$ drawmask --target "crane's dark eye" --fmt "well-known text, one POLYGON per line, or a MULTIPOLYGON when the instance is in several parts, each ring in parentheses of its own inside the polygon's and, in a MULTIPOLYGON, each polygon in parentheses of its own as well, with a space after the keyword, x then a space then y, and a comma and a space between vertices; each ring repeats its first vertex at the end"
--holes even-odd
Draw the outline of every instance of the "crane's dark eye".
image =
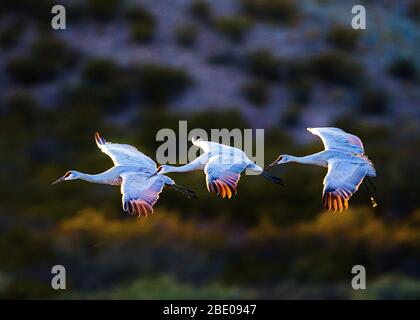
POLYGON ((71 174, 70 170, 69 172, 68 172, 63 176, 66 178, 70 176, 71 174))
POLYGON ((156 172, 158 173, 162 170, 162 166, 160 166, 158 167, 156 172))

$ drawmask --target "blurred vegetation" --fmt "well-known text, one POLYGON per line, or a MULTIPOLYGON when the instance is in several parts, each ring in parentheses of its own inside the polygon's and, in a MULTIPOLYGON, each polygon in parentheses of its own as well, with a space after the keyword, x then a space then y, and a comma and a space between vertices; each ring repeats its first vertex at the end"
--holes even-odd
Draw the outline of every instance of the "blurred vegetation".
POLYGON ((33 42, 28 53, 12 58, 8 63, 6 69, 8 73, 12 78, 21 83, 27 85, 54 79, 59 73, 70 67, 74 64, 77 54, 62 40, 52 35, 50 36, 44 36, 37 39, 33 42))
POLYGON ((211 20, 212 12, 211 7, 207 1, 203 0, 193 0, 191 4, 189 9, 191 16, 202 22, 208 22, 211 20))
POLYGON ((180 26, 175 30, 175 37, 178 44, 183 47, 188 48, 192 48, 195 44, 198 34, 198 29, 192 24, 184 24, 180 26))
MULTIPOLYGON (((322 298, 347 299, 420 299, 420 263, 420 173, 417 162, 420 145, 420 131, 418 118, 401 116, 394 111, 399 106, 385 82, 370 76, 365 64, 352 53, 358 46, 358 37, 339 26, 333 27, 327 36, 332 47, 302 55, 283 56, 262 46, 237 51, 237 44, 246 46, 247 32, 255 23, 281 24, 280 28, 291 28, 301 17, 298 0, 239 0, 238 15, 215 17, 210 2, 197 0, 185 7, 193 22, 179 21, 173 31, 177 44, 190 49, 186 54, 195 55, 197 32, 215 28, 232 42, 205 53, 202 63, 234 69, 243 77, 236 88, 240 97, 261 110, 249 117, 241 106, 197 104, 196 109, 177 109, 179 99, 199 86, 189 65, 122 59, 117 61, 98 52, 91 55, 79 53, 68 40, 18 22, 50 18, 51 2, 46 0, 0 1, 0 14, 14 16, 0 27, 0 45, 4 52, 4 85, 0 101, 0 164, 0 298, 175 299, 192 298, 235 299, 258 298, 281 299, 322 298), (202 172, 170 175, 180 184, 197 190, 200 200, 192 200, 166 188, 155 207, 155 214, 143 220, 123 214, 119 188, 91 184, 79 181, 50 186, 51 182, 71 169, 91 173, 103 172, 112 165, 111 160, 97 149, 92 134, 98 129, 108 141, 132 144, 153 158, 161 142, 156 141, 156 133, 164 127, 178 131, 179 120, 188 120, 188 129, 203 128, 209 135, 212 128, 243 129, 255 127, 254 115, 274 117, 275 126, 265 126, 264 152, 265 164, 270 163, 281 153, 304 155, 322 150, 322 142, 303 130, 308 120, 318 124, 317 116, 331 115, 328 125, 340 127, 361 137, 379 175, 375 178, 379 207, 371 209, 368 191, 362 186, 350 200, 350 209, 343 213, 324 212, 321 205, 322 183, 326 170, 320 167, 291 164, 267 169, 286 180, 283 188, 257 176, 241 176, 238 195, 227 201, 207 192, 202 172), (51 267, 61 263, 67 267, 68 290, 59 293, 50 288, 51 267), (365 265, 368 275, 368 291, 351 290, 351 267, 356 264, 365 265), (318 107, 323 94, 334 103, 337 93, 346 103, 342 114, 318 107), (278 89, 288 89, 286 100, 271 108, 278 89), (36 87, 54 84, 52 98, 36 87)), ((100 33, 106 23, 118 18, 140 45, 153 45, 159 20, 145 7, 112 0, 100 1, 80 1, 79 18, 94 19, 100 33)), ((418 82, 418 64, 412 57, 391 57, 382 69, 384 78, 408 91, 418 82)))
POLYGON ((255 105, 260 107, 265 105, 269 100, 269 88, 267 84, 263 81, 259 80, 254 80, 256 81, 251 81, 244 84, 242 88, 242 93, 247 100, 251 103, 255 105))
POLYGON ((14 21, 7 24, 7 25, 0 29, 0 47, 4 49, 9 49, 14 47, 18 43, 23 32, 24 26, 20 21, 14 21))
POLYGON ((405 57, 401 57, 396 59, 389 65, 388 70, 390 74, 396 78, 409 81, 414 81, 418 79, 418 73, 416 64, 411 60, 405 57))
POLYGON ((156 20, 152 13, 143 6, 138 5, 127 8, 125 14, 126 18, 130 24, 131 36, 134 41, 141 43, 150 43, 154 37, 157 24, 156 20))
POLYGON ((246 34, 252 26, 252 22, 248 18, 239 16, 234 16, 230 17, 224 17, 215 19, 214 23, 216 30, 220 32, 223 35, 230 40, 234 42, 239 42, 243 41, 246 34))
POLYGON ((280 24, 295 24, 299 17, 299 12, 297 2, 296 0, 241 0, 240 3, 241 3, 242 11, 249 16, 255 19, 271 23, 280 24))
POLYGON ((328 34, 327 39, 329 43, 338 49, 348 50, 349 51, 353 50, 357 47, 358 41, 360 37, 360 32, 346 26, 340 25, 336 25, 331 28, 328 34))

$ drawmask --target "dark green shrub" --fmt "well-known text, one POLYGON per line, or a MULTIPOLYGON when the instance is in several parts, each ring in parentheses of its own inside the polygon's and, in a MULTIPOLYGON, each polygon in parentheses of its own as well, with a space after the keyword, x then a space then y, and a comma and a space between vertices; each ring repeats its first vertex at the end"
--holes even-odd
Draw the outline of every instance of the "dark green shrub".
POLYGON ((259 50, 251 53, 246 57, 245 66, 251 74, 266 80, 269 81, 273 81, 278 80, 279 76, 279 65, 280 67, 279 61, 270 51, 266 50, 259 50))
POLYGON ((112 82, 112 80, 119 76, 120 69, 113 60, 100 58, 98 59, 94 59, 87 62, 82 72, 82 79, 87 82, 103 84, 112 82))
POLYGON ((264 81, 260 80, 256 80, 245 83, 242 87, 241 91, 243 95, 248 101, 254 105, 259 106, 261 106, 266 105, 269 99, 269 90, 268 86, 264 81))
POLYGON ((197 29, 194 25, 190 24, 186 24, 179 27, 175 30, 175 36, 177 43, 181 46, 187 48, 189 48, 193 47, 196 41, 198 31, 197 30, 197 29))
POLYGON ((407 12, 409 17, 414 21, 418 23, 420 22, 420 2, 416 0, 412 0, 409 4, 407 8, 407 12))
POLYGON ((51 9, 54 4, 53 0, 24 0, 14 1, 4 0, 0 0, 0 13, 4 14, 8 13, 16 15, 24 15, 25 17, 37 19, 37 20, 46 19, 50 22, 50 13, 51 9))
POLYGON ((312 93, 312 82, 308 79, 298 79, 294 81, 292 81, 289 85, 289 89, 291 92, 291 96, 294 103, 295 104, 301 106, 308 104, 310 101, 312 93))
POLYGON ((216 30, 230 40, 234 42, 241 42, 244 38, 245 34, 249 31, 252 25, 251 21, 245 17, 223 17, 215 20, 214 23, 216 30))
POLYGON ((351 26, 336 25, 331 28, 328 34, 327 39, 329 43, 338 49, 347 50, 352 50, 356 48, 360 37, 359 31, 352 29, 351 26))
POLYGON ((101 58, 97 58, 87 62, 81 73, 82 82, 78 86, 71 88, 64 89, 64 96, 67 96, 66 101, 72 104, 85 104, 99 106, 112 110, 116 107, 121 108, 121 106, 128 98, 133 87, 133 84, 126 70, 120 67, 112 60, 101 58))
POLYGON ((255 19, 271 23, 282 24, 291 24, 296 22, 299 16, 299 12, 297 4, 297 1, 293 0, 241 0, 241 9, 243 13, 255 19))
POLYGON ((126 9, 125 14, 126 19, 131 23, 134 22, 141 22, 149 24, 153 24, 156 22, 155 19, 154 15, 146 8, 140 5, 135 5, 137 6, 133 6, 126 9))
POLYGON ((147 64, 143 65, 138 65, 133 67, 133 75, 136 85, 142 96, 147 102, 161 105, 168 102, 182 93, 192 84, 192 80, 189 74, 184 70, 167 66, 152 64, 147 64))
POLYGON ((418 76, 416 67, 415 63, 411 60, 407 58, 403 57, 399 57, 401 58, 398 58, 389 65, 388 70, 389 73, 396 78, 411 81, 416 80, 418 76))
POLYGON ((16 57, 9 61, 6 69, 9 75, 15 80, 24 84, 28 84, 51 80, 61 71, 71 66, 75 61, 76 56, 73 50, 69 48, 65 42, 52 36, 48 36, 39 39, 34 42, 29 53, 25 55, 16 57))
POLYGON ((209 3, 207 1, 203 0, 194 0, 189 9, 191 16, 197 19, 202 21, 207 22, 210 20, 211 16, 211 7, 209 3))
POLYGON ((20 21, 16 21, 7 25, 3 28, 0 31, 0 47, 5 49, 8 48, 14 47, 17 43, 22 33, 23 29, 23 25, 20 21))
POLYGON ((312 74, 322 80, 333 84, 349 86, 355 86, 362 83, 364 80, 364 71, 363 66, 356 61, 343 54, 336 53, 332 52, 333 53, 325 53, 314 56, 309 59, 309 64, 312 74))
POLYGON ((141 6, 136 6, 127 9, 125 15, 130 24, 131 34, 132 38, 136 41, 142 43, 148 43, 152 41, 154 37, 157 23, 155 18, 151 12, 145 8, 141 6))
POLYGON ((281 125, 290 128, 292 128, 298 125, 300 119, 301 111, 299 107, 294 105, 289 105, 283 112, 281 116, 281 125))
POLYGON ((86 10, 88 14, 96 19, 103 21, 111 20, 111 19, 115 18, 118 12, 120 2, 117 0, 87 0, 86 6, 86 10))
POLYGON ((369 87, 361 91, 358 106, 359 110, 364 113, 374 115, 382 115, 386 113, 388 109, 389 98, 387 94, 384 89, 376 88, 369 88, 369 87))
POLYGON ((207 58, 207 62, 210 64, 219 65, 231 65, 235 64, 238 59, 238 58, 232 51, 228 50, 226 51, 222 51, 211 55, 207 58))

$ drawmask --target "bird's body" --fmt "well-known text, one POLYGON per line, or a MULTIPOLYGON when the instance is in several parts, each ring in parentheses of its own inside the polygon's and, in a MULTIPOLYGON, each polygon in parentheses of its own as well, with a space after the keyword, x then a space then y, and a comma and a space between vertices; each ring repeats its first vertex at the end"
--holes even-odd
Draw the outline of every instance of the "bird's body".
MULTIPOLYGON (((323 199, 323 204, 328 210, 341 211, 348 208, 348 200, 357 190, 365 177, 372 177, 376 176, 376 172, 372 163, 364 153, 364 148, 362 142, 357 136, 347 133, 340 129, 326 127, 328 128, 308 128, 308 131, 320 137, 324 143, 325 150, 314 154, 302 157, 298 157, 289 155, 281 155, 272 165, 294 162, 305 164, 311 164, 329 168, 324 180, 323 199)), ((373 206, 377 205, 372 197, 373 206)))
POLYGON ((276 183, 282 184, 281 179, 270 175, 264 171, 261 167, 252 162, 242 150, 215 142, 205 141, 193 138, 192 143, 200 148, 205 152, 193 161, 183 166, 178 167, 166 165, 160 166, 156 173, 181 172, 186 172, 198 170, 203 170, 206 175, 206 183, 208 191, 218 193, 223 199, 226 195, 228 198, 237 193, 237 185, 243 170, 250 170, 267 178, 276 183))
POLYGON ((190 197, 196 197, 194 191, 179 186, 170 178, 164 175, 150 177, 157 169, 155 162, 131 145, 110 143, 105 141, 98 133, 95 133, 95 140, 99 148, 113 160, 115 166, 104 172, 97 174, 88 174, 75 171, 69 171, 64 176, 53 183, 54 184, 62 181, 79 179, 94 183, 121 186, 122 202, 123 210, 133 214, 146 216, 153 212, 153 206, 157 201, 164 186, 169 186, 181 191, 190 197))

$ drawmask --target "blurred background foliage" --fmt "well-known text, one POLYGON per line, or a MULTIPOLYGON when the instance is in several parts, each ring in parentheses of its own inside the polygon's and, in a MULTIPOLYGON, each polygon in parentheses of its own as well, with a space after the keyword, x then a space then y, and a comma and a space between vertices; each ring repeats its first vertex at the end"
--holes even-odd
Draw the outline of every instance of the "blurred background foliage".
POLYGON ((419 7, 416 1, 387 2, 363 1, 368 11, 381 15, 381 26, 368 20, 368 31, 358 32, 348 27, 352 1, 243 0, 203 1, 138 1, 94 0, 64 1, 67 11, 67 31, 51 31, 50 25, 52 1, 0 0, 0 170, 0 298, 105 298, 109 299, 166 298, 310 298, 378 299, 420 298, 420 178, 418 160, 420 146, 419 115, 419 7), (270 163, 281 153, 303 155, 323 149, 321 141, 304 130, 308 126, 336 126, 360 136, 376 168, 379 206, 373 210, 364 187, 352 199, 348 213, 325 213, 321 206, 322 180, 326 172, 321 168, 291 164, 270 170, 287 181, 281 188, 255 176, 243 176, 237 196, 227 201, 207 192, 202 172, 171 175, 178 183, 196 189, 201 200, 193 201, 166 189, 155 207, 155 214, 143 220, 122 214, 119 189, 76 182, 50 187, 50 183, 70 169, 94 173, 106 170, 112 162, 95 147, 92 134, 98 129, 109 141, 133 144, 153 158, 159 146, 155 134, 164 127, 178 131, 178 120, 188 120, 188 129, 237 128, 265 128, 265 163, 270 163), (51 266, 58 263, 67 267, 67 291, 55 291, 50 288, 51 266), (356 263, 366 266, 368 291, 352 291, 350 270, 356 263))

